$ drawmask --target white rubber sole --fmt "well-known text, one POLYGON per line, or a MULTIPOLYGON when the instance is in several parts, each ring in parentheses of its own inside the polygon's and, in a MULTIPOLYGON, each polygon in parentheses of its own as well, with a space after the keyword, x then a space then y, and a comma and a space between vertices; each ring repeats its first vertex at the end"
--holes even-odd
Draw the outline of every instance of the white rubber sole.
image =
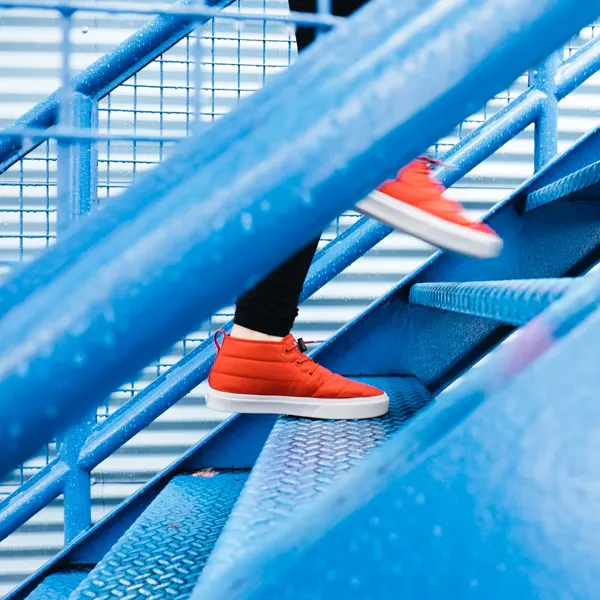
POLYGON ((376 190, 356 205, 357 210, 366 215, 381 221, 396 229, 400 230, 440 248, 462 254, 479 258, 495 258, 500 252, 503 245, 502 241, 499 237, 470 229, 437 217, 379 191, 376 190))
POLYGON ((270 414, 278 414, 309 418, 345 420, 356 419, 367 419, 382 416, 388 412, 389 404, 389 399, 386 393, 372 398, 330 399, 318 399, 302 397, 272 396, 263 396, 228 393, 209 388, 207 395, 207 407, 214 410, 235 413, 270 414))

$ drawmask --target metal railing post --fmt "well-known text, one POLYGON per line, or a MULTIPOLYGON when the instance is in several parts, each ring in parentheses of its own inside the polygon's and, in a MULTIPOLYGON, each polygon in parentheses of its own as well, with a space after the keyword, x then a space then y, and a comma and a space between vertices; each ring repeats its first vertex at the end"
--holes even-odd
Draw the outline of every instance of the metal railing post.
MULTIPOLYGON (((78 220, 91 212, 97 205, 97 171, 98 165, 96 144, 89 140, 73 140, 58 141, 57 204, 57 238, 59 242, 63 234, 78 220)), ((63 492, 64 502, 64 534, 65 544, 70 543, 74 538, 91 525, 91 488, 89 470, 79 467, 79 455, 95 422, 95 410, 94 413, 66 432, 59 441, 59 454, 67 469, 63 492)), ((71 12, 63 12, 63 84, 59 115, 60 124, 66 128, 89 130, 97 127, 98 115, 98 101, 80 93, 72 91, 68 85, 70 77, 70 46, 71 12)))
POLYGON ((535 172, 539 170, 557 154, 558 148, 558 100, 556 91, 556 75, 560 61, 558 53, 554 52, 533 75, 532 85, 546 95, 543 102, 539 116, 535 123, 534 144, 534 164, 535 172))

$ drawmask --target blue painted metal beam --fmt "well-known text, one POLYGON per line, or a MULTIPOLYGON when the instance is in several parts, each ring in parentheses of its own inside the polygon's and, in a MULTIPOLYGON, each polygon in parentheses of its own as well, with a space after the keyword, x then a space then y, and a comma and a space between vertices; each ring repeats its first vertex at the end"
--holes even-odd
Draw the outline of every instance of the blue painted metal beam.
POLYGON ((561 279, 545 279, 449 283, 425 283, 417 284, 410 289, 409 302, 423 306, 481 317, 519 326, 527 323, 563 295, 574 280, 567 278, 561 279))
POLYGON ((534 170, 539 170, 557 154, 558 144, 558 99, 556 93, 556 73, 560 62, 559 55, 555 51, 540 67, 533 78, 533 85, 545 94, 541 111, 535 125, 534 138, 534 170))
MULTIPOLYGON (((58 143, 57 220, 57 232, 59 237, 69 229, 71 225, 97 208, 97 172, 98 168, 96 143, 88 141, 63 141, 58 143)), ((63 124, 79 129, 88 130, 97 127, 98 113, 98 105, 96 101, 77 92, 67 94, 64 100, 65 105, 62 120, 63 124)))
POLYGON ((600 190, 597 188, 600 183, 600 162, 595 162, 566 176, 538 189, 527 195, 525 206, 525 211, 530 211, 555 201, 563 199, 574 200, 600 200, 600 190))
POLYGON ((596 36, 581 47, 562 62, 556 74, 556 90, 557 96, 560 100, 573 91, 586 80, 600 69, 600 38, 596 36))
MULTIPOLYGON (((52 270, 27 298, 0 321, 0 436, 5 440, 0 469, 4 473, 152 359, 213 312, 253 284, 311 238, 331 219, 363 197, 392 171, 417 155, 483 102, 600 12, 600 0, 576 3, 565 0, 455 0, 397 5, 393 0, 374 0, 342 27, 321 39, 290 69, 229 117, 180 145, 174 155, 112 205, 88 221, 42 259, 47 267, 60 267, 65 256, 69 264, 58 276, 52 270), (214 148, 212 161, 203 160, 195 172, 194 151, 208 143, 214 148), (157 179, 163 184, 148 194, 160 199, 139 210, 147 200, 148 182, 157 179), (94 243, 84 252, 73 252, 83 240, 94 243), (274 236, 285 222, 286 236, 274 236)), ((30 280, 26 271, 12 282, 30 280)))
MULTIPOLYGON (((58 148, 57 216, 57 234, 59 243, 72 225, 83 217, 87 217, 97 206, 97 177, 98 165, 96 144, 90 141, 73 141, 59 141, 58 148)), ((91 525, 91 486, 89 470, 80 468, 78 464, 79 454, 96 419, 95 410, 88 417, 67 431, 59 442, 59 454, 61 459, 69 468, 63 489, 64 503, 64 531, 65 543, 68 543, 91 525)), ((97 125, 98 113, 98 102, 77 92, 65 94, 61 99, 61 122, 74 128, 88 130, 97 125)), ((65 57, 69 56, 70 49, 68 40, 71 24, 70 17, 63 16, 63 28, 65 35, 63 52, 65 57)), ((68 81, 69 65, 67 61, 63 66, 63 81, 68 81)), ((62 89, 66 90, 66 82, 62 89)))
MULTIPOLYGON (((123 82, 193 31, 195 26, 209 20, 209 18, 199 18, 161 15, 111 51, 102 57, 71 80, 68 89, 94 100, 99 100, 123 82)), ((64 93, 64 89, 59 89, 16 121, 13 128, 34 128, 43 129, 57 124, 60 101, 64 93)), ((24 144, 21 135, 13 138, 0 138, 0 174, 38 146, 44 139, 24 144)), ((203 4, 216 7, 225 7, 234 0, 202 0, 203 4)), ((181 0, 181 6, 193 5, 199 0, 181 0)))
POLYGON ((65 483, 69 468, 61 459, 56 459, 21 485, 9 496, 0 503, 0 541, 2 541, 61 494, 65 483))
POLYGON ((600 559, 595 549, 600 543, 597 521, 600 442, 596 433, 600 424, 600 406, 596 400, 600 381, 600 274, 583 279, 540 317, 525 327, 515 342, 494 352, 482 367, 465 378, 460 386, 438 398, 437 402, 304 510, 238 560, 225 576, 204 586, 202 577, 192 599, 261 600, 274 597, 323 599, 404 598, 408 600, 479 597, 489 599, 518 598, 522 600, 595 597, 600 559))

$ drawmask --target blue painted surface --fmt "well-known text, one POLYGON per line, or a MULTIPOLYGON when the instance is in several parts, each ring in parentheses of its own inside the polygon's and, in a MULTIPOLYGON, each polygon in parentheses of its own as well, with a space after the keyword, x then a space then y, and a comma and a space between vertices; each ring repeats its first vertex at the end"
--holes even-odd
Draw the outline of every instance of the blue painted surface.
MULTIPOLYGON (((96 144, 89 141, 64 141, 58 143, 57 218, 57 228, 59 236, 67 231, 73 223, 88 215, 97 208, 97 190, 98 168, 96 144)), ((84 130, 88 130, 97 127, 98 115, 98 106, 97 102, 86 96, 76 92, 63 97, 64 106, 62 119, 72 127, 84 130)))
MULTIPOLYGON (((97 206, 97 179, 98 165, 95 144, 88 141, 63 141, 58 143, 57 216, 58 243, 74 223, 86 216, 97 206)), ((64 536, 66 545, 91 525, 91 486, 89 470, 79 467, 79 455, 95 422, 95 413, 67 431, 59 444, 59 456, 68 469, 63 487, 64 505, 64 536)), ((69 93, 65 92, 60 98, 61 122, 80 129, 88 129, 97 126, 98 112, 97 102, 77 92, 69 93)), ((63 90, 67 90, 67 85, 70 69, 69 61, 70 49, 69 34, 71 26, 70 16, 63 15, 63 90)))
POLYGON ((518 341, 493 353, 486 363, 361 463, 351 475, 330 488, 307 511, 298 511, 293 520, 237 561, 226 577, 211 582, 210 596, 192 596, 250 600, 276 597, 300 599, 341 598, 519 598, 525 600, 566 600, 595 597, 599 570, 597 513, 600 497, 596 482, 600 474, 598 465, 600 413, 598 402, 600 343, 600 274, 579 280, 566 295, 521 332, 518 341))
MULTIPOLYGON (((59 470, 59 466, 53 466, 55 476, 51 477, 48 471, 41 480, 48 482, 49 486, 43 489, 40 497, 49 498, 65 482, 74 482, 81 476, 77 485, 79 491, 86 485, 87 469, 91 468, 154 418, 175 401, 194 380, 203 379, 202 370, 209 368, 211 353, 203 350, 175 371, 177 379, 171 380, 167 377, 138 399, 145 403, 131 403, 131 410, 119 411, 119 415, 103 429, 98 429, 95 436, 84 444, 85 436, 72 439, 79 444, 78 449, 64 454, 68 463, 73 465, 73 470, 68 473, 59 470), (194 372, 193 364, 201 367, 194 372)), ((468 144, 473 144, 474 138, 467 139, 467 144, 458 145, 453 153, 465 168, 489 154, 504 140, 508 139, 536 118, 538 129, 536 162, 540 165, 548 160, 552 153, 553 110, 557 107, 551 94, 552 86, 551 73, 546 72, 536 83, 536 89, 527 91, 514 106, 512 111, 503 111, 481 130, 480 146, 474 149, 468 144)), ((316 289, 342 268, 354 260, 388 233, 389 228, 365 220, 332 244, 327 253, 318 256, 306 285, 304 296, 316 289)), ((68 271, 69 254, 63 254, 65 261, 49 262, 39 272, 28 280, 22 280, 23 286, 7 290, 5 309, 9 309, 11 305, 9 298, 22 300, 44 281, 44 268, 57 267, 55 273, 57 277, 63 268, 68 271)), ((559 72, 556 81, 558 95, 570 85, 564 77, 567 67, 572 70, 571 77, 576 80, 596 67, 595 46, 589 46, 590 56, 579 55, 576 59, 568 61, 559 72)), ((61 143, 68 159, 73 165, 82 164, 82 156, 93 149, 88 142, 78 143, 61 143), (76 155, 77 150, 82 151, 81 157, 76 155)), ((76 191, 85 188, 85 168, 79 172, 71 171, 72 176, 79 174, 79 180, 69 181, 69 169, 61 169, 62 186, 69 185, 76 191)), ((67 536, 72 537, 82 529, 81 515, 86 511, 78 511, 77 502, 67 501, 76 516, 68 521, 67 536)), ((33 498, 33 486, 22 491, 30 493, 29 503, 21 503, 20 519, 35 505, 40 506, 38 497, 33 498)), ((76 216, 80 207, 85 207, 85 195, 77 198, 72 194, 69 200, 70 213, 76 216)), ((233 460, 239 460, 240 448, 225 454, 221 460, 226 464, 233 460)), ((451 182, 459 178, 461 171, 452 174, 441 168, 440 175, 443 180, 451 182)), ((249 424, 245 417, 231 422, 243 427, 249 424)), ((102 231, 100 225, 96 231, 89 228, 91 239, 102 231)), ((269 426, 268 419, 259 419, 264 425, 269 426)), ((580 231, 582 239, 587 235, 587 231, 580 231)), ((88 205, 93 205, 93 199, 88 198, 88 205)), ((18 508, 12 505, 13 516, 18 508)), ((548 64, 546 70, 551 71, 548 64)))
POLYGON ((248 476, 248 472, 222 472, 204 470, 192 475, 182 475, 174 478, 99 563, 71 596, 69 600, 84 600, 90 598, 142 598, 182 600, 188 598, 212 550, 248 476))
MULTIPOLYGON (((248 470, 252 468, 269 434, 275 420, 272 415, 236 415, 218 427, 208 436, 163 470, 158 475, 128 498, 116 509, 70 543, 56 556, 8 596, 7 600, 23 600, 42 583, 48 574, 58 571, 66 571, 98 563, 111 549, 175 476, 209 468, 221 470, 248 470)), ((20 517, 27 506, 19 502, 11 514, 20 517)), ((50 476, 65 468, 62 462, 56 468, 39 473, 50 476)), ((32 491, 30 501, 36 500, 38 496, 32 491)))
POLYGON ((309 505, 334 482, 346 476, 350 471, 376 448, 413 418, 433 400, 431 396, 415 378, 369 378, 364 382, 382 388, 390 398, 390 412, 382 418, 363 421, 324 421, 284 417, 279 419, 274 427, 244 490, 207 565, 196 593, 196 597, 211 598, 215 597, 210 590, 211 582, 228 576, 226 572, 236 564, 238 559, 248 553, 270 533, 278 529, 300 511, 309 505))
POLYGON ((36 474, 0 503, 0 540, 4 539, 56 498, 62 493, 68 469, 65 463, 61 459, 56 459, 36 474))
POLYGON ((597 200, 599 196, 598 184, 600 184, 600 162, 595 162, 574 172, 527 195, 525 206, 525 210, 533 210, 547 204, 561 199, 578 200, 597 200))
POLYGON ((38 588, 27 597, 28 600, 66 600, 69 596, 86 577, 88 573, 85 571, 71 571, 73 572, 58 573, 49 575, 38 588))
MULTIPOLYGON (((117 208, 107 207, 103 219, 90 219, 62 244, 63 252, 50 249, 43 264, 60 268, 64 256, 70 265, 42 285, 0 322, 0 334, 6 342, 0 358, 0 416, 6 448, 0 470, 5 473, 68 422, 56 422, 75 401, 79 411, 70 411, 72 420, 222 304, 253 283, 296 249, 287 238, 264 240, 284 221, 289 222, 289 235, 299 247, 344 208, 361 198, 392 170, 429 145, 493 93, 594 16, 600 2, 581 2, 581 10, 573 11, 573 2, 498 0, 454 0, 440 6, 401 9, 390 0, 376 0, 343 26, 318 42, 288 72, 210 130, 210 141, 216 151, 232 135, 243 143, 232 145, 208 167, 194 174, 193 150, 204 143, 203 135, 194 136, 156 170, 154 178, 178 183, 169 193, 125 221, 128 211, 138 207, 151 176, 124 194, 117 208), (400 36, 399 28, 406 27, 407 14, 421 13, 420 26, 400 36), (98 240, 84 255, 73 255, 78 240, 98 240), (412 74, 421 59, 437 66, 435 79, 423 68, 412 74), (29 397, 28 424, 14 399, 29 397), (262 112, 253 107, 270 108, 260 128, 247 132, 262 112), (212 273, 217 265, 220 273, 200 283, 193 273, 212 273), (83 368, 91 354, 96 358, 94 371, 83 368), (118 225, 109 232, 105 224, 117 216, 118 225), (461 45, 447 45, 459 30, 461 45), (309 84, 314 93, 308 95, 295 93, 309 84), (186 161, 172 164, 178 153, 186 152, 186 161), (372 18, 380 10, 386 10, 386 21, 372 18), (211 191, 198 203, 197 189, 211 191), (51 300, 68 297, 59 310, 51 300), (330 193, 341 188, 348 192, 344 198, 330 193), (398 95, 416 100, 399 105, 398 95), (384 55, 374 50, 383 43, 388 51, 384 55), (527 43, 539 33, 540 44, 527 43), (245 188, 241 195, 233 181, 245 188), (45 344, 38 344, 43 329, 45 344), (60 384, 69 378, 68 390, 60 384), (291 110, 296 118, 285 119, 291 110), (411 42, 418 39, 419 51, 411 42)), ((150 195, 160 195, 165 187, 157 186, 150 195)), ((25 272, 16 281, 28 281, 30 275, 25 272)))
POLYGON ((414 304, 491 319, 513 325, 524 325, 562 296, 570 286, 573 280, 566 278, 561 279, 546 279, 470 282, 462 283, 425 283, 417 284, 410 289, 409 301, 414 304))
POLYGON ((556 74, 556 91, 558 99, 560 100, 573 91, 600 68, 600 39, 596 37, 585 44, 565 60, 559 68, 556 74))
MULTIPOLYGON (((102 425, 87 445, 79 460, 82 467, 92 468, 204 379, 213 358, 213 347, 209 342, 167 372, 102 425)), ((437 176, 449 186, 460 177, 462 172, 471 168, 534 120, 540 109, 543 98, 536 89, 531 88, 451 150, 443 159, 458 165, 459 169, 440 169, 437 176)), ((338 239, 326 251, 319 254, 308 278, 303 295, 305 297, 349 263, 390 232, 389 228, 382 224, 364 219, 338 239)), ((43 470, 18 492, 0 505, 1 537, 23 523, 55 496, 61 488, 65 473, 57 464, 43 470)), ((593 40, 563 63, 559 73, 562 83, 558 89, 559 98, 593 72, 597 50, 597 40, 593 40)), ((98 63, 97 81, 103 69, 112 62, 98 63)))
POLYGON ((67 469, 62 487, 64 502, 64 533, 65 545, 74 539, 83 531, 90 527, 92 521, 91 516, 91 490, 90 471, 78 466, 79 453, 84 445, 95 420, 95 414, 67 430, 59 443, 59 455, 67 469))
POLYGON ((535 124, 534 139, 534 170, 539 170, 552 159, 556 156, 558 147, 558 99, 556 93, 556 75, 560 60, 557 53, 553 53, 543 64, 535 75, 533 85, 543 93, 544 97, 540 114, 535 124))

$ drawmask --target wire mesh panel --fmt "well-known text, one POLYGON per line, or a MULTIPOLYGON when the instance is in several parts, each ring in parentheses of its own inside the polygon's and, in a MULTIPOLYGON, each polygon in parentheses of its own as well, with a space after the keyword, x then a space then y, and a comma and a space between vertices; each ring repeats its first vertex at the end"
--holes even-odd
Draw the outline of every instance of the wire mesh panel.
POLYGON ((50 245, 56 236, 56 144, 52 140, 44 143, 2 176, 0 184, 1 199, 0 208, 0 276, 5 278, 15 264, 32 259, 37 253, 50 245))

